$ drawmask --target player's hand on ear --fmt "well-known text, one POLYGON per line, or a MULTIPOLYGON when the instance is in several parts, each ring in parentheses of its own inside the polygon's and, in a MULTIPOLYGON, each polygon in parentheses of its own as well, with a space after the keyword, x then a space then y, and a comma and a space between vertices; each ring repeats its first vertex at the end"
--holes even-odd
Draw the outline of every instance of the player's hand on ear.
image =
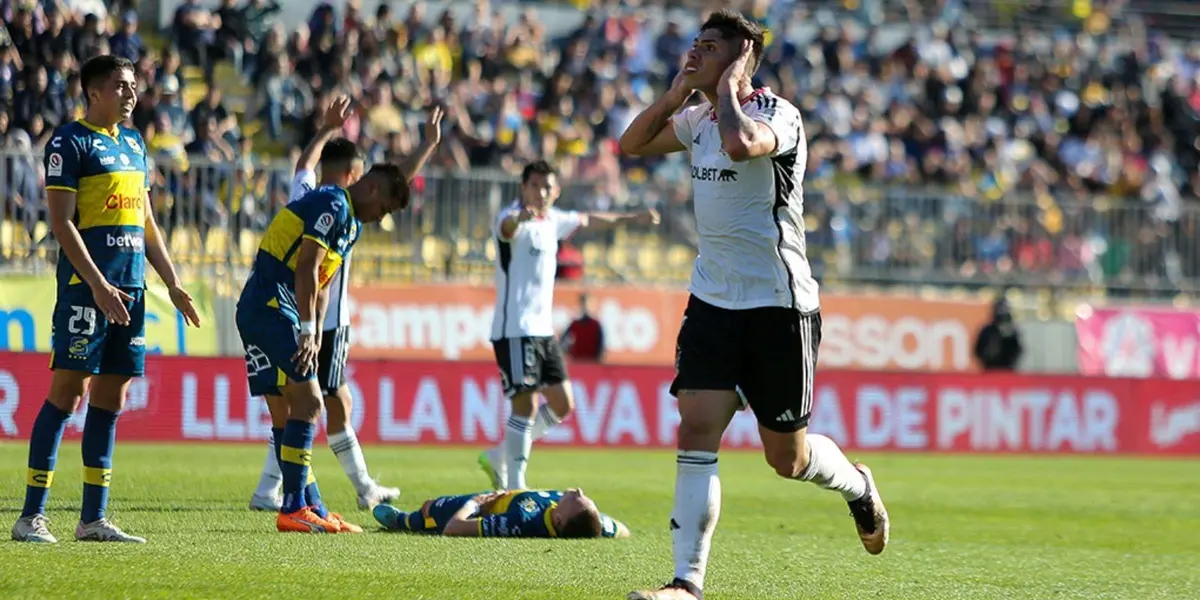
POLYGON ((727 68, 723 74, 721 81, 729 83, 735 83, 750 76, 749 69, 749 65, 753 52, 753 44, 749 40, 745 40, 737 57, 727 68))
POLYGON ((93 295, 96 305, 108 322, 124 326, 130 324, 130 316, 126 305, 134 300, 131 296, 106 282, 102 280, 101 284, 92 288, 93 295))
POLYGON ((169 296, 174 306, 183 314, 186 324, 197 328, 201 326, 200 318, 193 299, 188 292, 181 287, 176 286, 169 289, 169 296))

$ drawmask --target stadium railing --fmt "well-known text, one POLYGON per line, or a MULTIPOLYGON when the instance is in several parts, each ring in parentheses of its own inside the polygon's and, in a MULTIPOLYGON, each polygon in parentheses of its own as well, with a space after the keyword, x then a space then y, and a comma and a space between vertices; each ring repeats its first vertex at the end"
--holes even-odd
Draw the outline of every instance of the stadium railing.
MULTIPOLYGON (((1174 212, 1139 202, 1096 197, 1079 200, 1036 199, 1016 194, 988 200, 928 189, 861 185, 823 185, 813 181, 805 193, 808 251, 814 270, 826 287, 937 287, 970 290, 1008 286, 1025 290, 1164 299, 1200 291, 1200 207, 1186 205, 1174 212)), ((277 210, 286 203, 293 166, 286 162, 258 162, 250 158, 219 164, 194 159, 186 166, 160 159, 154 167, 152 206, 185 277, 204 279, 235 296, 253 259, 261 234, 277 210)), ((416 182, 413 207, 366 229, 355 253, 354 279, 374 281, 456 281, 491 282, 495 252, 491 226, 498 209, 519 197, 516 177, 488 169, 465 173, 431 171, 416 182)), ((650 205, 664 214, 659 228, 627 227, 613 231, 580 233, 572 238, 560 262, 578 261, 587 280, 609 282, 678 284, 688 278, 696 253, 696 236, 687 178, 625 178, 620 182, 567 179, 560 206, 585 210, 637 210, 650 205)), ((0 203, 0 273, 51 273, 58 252, 46 225, 39 156, 0 155, 0 203), (33 198, 19 197, 21 182, 32 171, 37 182, 33 198)))

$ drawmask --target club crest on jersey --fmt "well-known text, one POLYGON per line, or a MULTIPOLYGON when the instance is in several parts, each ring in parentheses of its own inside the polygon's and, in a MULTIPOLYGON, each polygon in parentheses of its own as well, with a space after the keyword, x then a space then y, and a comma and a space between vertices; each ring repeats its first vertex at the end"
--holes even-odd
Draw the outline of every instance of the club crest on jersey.
POLYGON ((328 234, 331 230, 334 224, 334 216, 330 213, 323 213, 318 218, 314 226, 314 229, 321 234, 328 234))
POLYGON ((129 136, 125 136, 124 139, 131 149, 136 153, 140 155, 143 152, 141 147, 135 137, 129 136))

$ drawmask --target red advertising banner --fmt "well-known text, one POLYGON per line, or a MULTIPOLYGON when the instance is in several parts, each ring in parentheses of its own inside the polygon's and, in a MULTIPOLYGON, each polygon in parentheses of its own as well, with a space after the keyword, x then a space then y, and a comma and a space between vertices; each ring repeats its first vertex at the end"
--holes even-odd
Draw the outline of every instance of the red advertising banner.
MULTIPOLYGON (((823 341, 819 361, 825 368, 941 372, 976 372, 977 368, 972 353, 975 336, 991 316, 990 305, 979 301, 936 300, 898 296, 850 295, 822 294, 823 341)), ((461 284, 357 285, 350 290, 352 324, 354 328, 352 355, 359 358, 397 360, 493 361, 490 338, 496 291, 492 287, 461 284)), ((607 361, 614 364, 673 366, 675 342, 688 295, 685 291, 612 286, 585 290, 577 286, 561 285, 556 288, 554 314, 555 330, 561 333, 578 313, 579 295, 585 291, 591 296, 593 314, 604 326, 607 361)))
MULTIPOLYGON (((1191 384, 1171 380, 1007 375, 945 375, 828 371, 819 374, 811 430, 829 435, 846 448, 863 450, 1009 453, 1200 454, 1200 392, 1191 384)), ((491 444, 501 439, 508 409, 495 368, 487 363, 356 361, 347 372, 357 401, 352 418, 360 440, 366 443, 423 444, 491 444)), ((196 442, 265 440, 271 425, 264 401, 248 396, 243 362, 237 359, 149 356, 146 377, 133 384, 121 424, 120 437, 125 440, 196 442)), ((596 447, 673 447, 678 416, 675 400, 667 391, 673 374, 670 368, 578 365, 571 369, 578 411, 540 443, 596 447)), ((0 353, 0 439, 26 439, 49 386, 46 355, 0 353)), ((724 439, 728 448, 761 447, 753 414, 737 414, 724 439)), ((84 422, 82 413, 74 415, 66 435, 77 438, 84 422)))
POLYGON ((1102 309, 1083 307, 1076 318, 1079 365, 1084 374, 1120 377, 1159 377, 1173 379, 1200 379, 1200 312, 1184 310, 1140 308, 1102 309))

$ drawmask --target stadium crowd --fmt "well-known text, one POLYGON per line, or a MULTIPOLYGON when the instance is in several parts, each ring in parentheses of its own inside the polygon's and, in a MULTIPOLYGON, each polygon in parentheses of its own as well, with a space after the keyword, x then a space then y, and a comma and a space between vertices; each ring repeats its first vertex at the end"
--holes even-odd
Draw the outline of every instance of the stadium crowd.
MULTIPOLYGON (((469 179, 481 168, 511 171, 535 157, 553 157, 570 184, 562 203, 597 210, 655 205, 664 211, 667 235, 674 243, 695 244, 688 189, 690 174, 682 157, 650 161, 619 156, 614 139, 674 75, 694 33, 671 19, 660 29, 651 9, 608 2, 565 36, 550 36, 532 8, 509 20, 485 0, 463 13, 430 14, 420 1, 400 8, 385 3, 366 15, 356 0, 337 7, 321 2, 306 23, 289 31, 278 21, 278 0, 221 0, 219 7, 191 0, 180 5, 167 32, 141 22, 130 6, 93 1, 0 0, 0 134, 4 154, 5 215, 32 230, 44 213, 38 155, 54 126, 82 115, 83 100, 76 67, 86 57, 110 51, 135 61, 142 95, 132 123, 143 131, 154 158, 168 229, 194 218, 199 227, 263 227, 273 208, 286 199, 287 168, 264 168, 268 157, 302 145, 313 133, 312 110, 337 92, 351 95, 358 110, 343 132, 375 162, 404 153, 419 143, 422 110, 436 102, 446 107, 447 132, 434 164, 443 174, 425 191, 426 201, 482 202, 445 181, 469 179)), ((801 106, 810 145, 806 187, 814 265, 828 275, 958 280, 1009 274, 1066 282, 1179 289, 1200 276, 1200 252, 1196 246, 1200 188, 1200 44, 1184 45, 1119 16, 1125 2, 1096 3, 1087 19, 1063 20, 1060 27, 989 32, 966 28, 961 0, 938 0, 909 35, 850 11, 833 20, 817 19, 800 3, 746 3, 773 33, 758 80, 801 106), (801 33, 813 23, 822 23, 811 41, 801 33)), ((432 233, 448 235, 456 220, 441 218, 432 233)))

